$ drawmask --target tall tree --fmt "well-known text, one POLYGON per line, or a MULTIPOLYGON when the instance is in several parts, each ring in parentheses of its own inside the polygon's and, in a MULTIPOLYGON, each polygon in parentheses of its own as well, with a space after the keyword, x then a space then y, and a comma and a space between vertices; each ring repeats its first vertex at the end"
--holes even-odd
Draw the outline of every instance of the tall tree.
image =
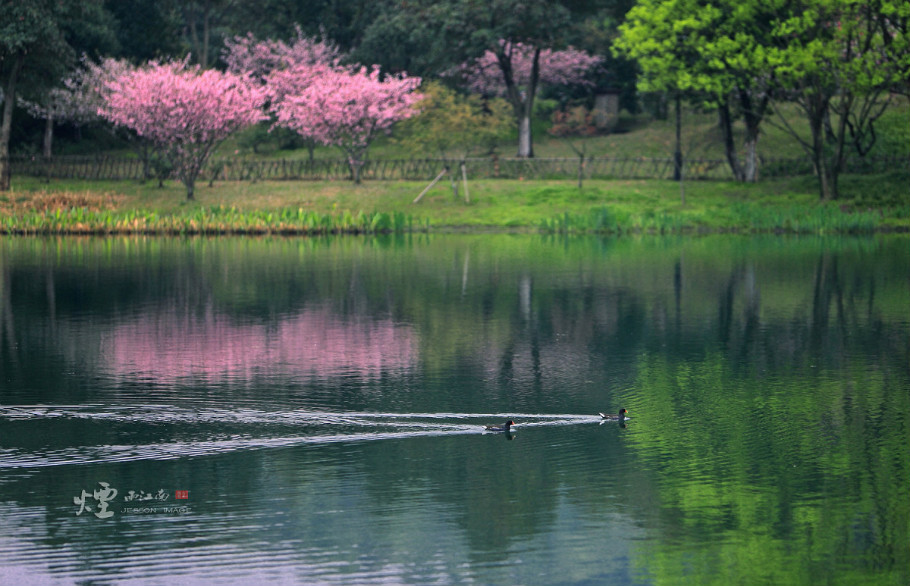
POLYGON ((212 37, 214 30, 220 24, 230 7, 231 0, 192 0, 179 3, 184 22, 184 35, 190 48, 190 52, 195 62, 207 68, 211 63, 210 56, 214 52, 210 50, 213 44, 220 45, 220 38, 214 43, 212 37))
POLYGON ((743 181, 755 181, 757 177, 757 146, 761 123, 766 114, 774 86, 774 80, 764 52, 770 40, 771 23, 774 19, 775 7, 758 1, 726 0, 640 0, 629 12, 614 45, 617 50, 637 60, 642 72, 639 85, 645 91, 695 92, 703 96, 717 108, 728 162, 735 177, 743 181), (733 136, 733 118, 731 109, 739 110, 745 122, 746 130, 745 140, 746 164, 741 164, 733 136))
MULTIPOLYGON (((540 77, 540 51, 565 47, 573 25, 571 7, 585 2, 565 0, 493 0, 485 2, 474 0, 413 0, 405 3, 388 1, 381 3, 381 13, 363 33, 363 43, 356 53, 359 59, 367 59, 362 53, 368 49, 379 53, 386 52, 394 57, 390 65, 393 70, 416 63, 416 71, 439 74, 459 64, 481 58, 488 50, 495 56, 500 67, 506 91, 519 119, 529 122, 540 77), (531 47, 529 77, 526 88, 519 88, 512 64, 513 51, 518 46, 531 47), (394 39, 393 45, 405 47, 405 52, 390 48, 387 39, 394 39)), ((520 127, 519 156, 534 156, 529 123, 520 127)))
POLYGON ((182 16, 179 10, 180 0, 105 0, 104 5, 116 21, 114 29, 119 46, 116 56, 129 59, 135 63, 143 63, 153 59, 164 59, 181 54, 184 50, 181 37, 182 29, 182 16))
POLYGON ((502 40, 498 51, 488 50, 478 58, 463 64, 458 68, 470 90, 486 96, 504 96, 512 106, 519 132, 518 156, 533 157, 531 122, 534 98, 542 85, 580 85, 585 83, 585 75, 600 64, 603 59, 571 48, 563 50, 542 49, 538 46, 531 46, 502 40))
POLYGON ((571 22, 570 12, 566 5, 560 2, 541 0, 499 0, 488 3, 479 3, 472 0, 452 0, 452 20, 448 28, 464 39, 464 49, 474 54, 475 58, 482 58, 488 51, 493 55, 501 73, 506 96, 512 105, 519 124, 518 157, 533 157, 533 144, 530 121, 540 80, 540 64, 541 50, 559 47, 563 43, 571 22), (528 51, 528 64, 527 81, 523 88, 520 84, 516 64, 515 51, 528 51))
POLYGON ((0 116, 0 192, 10 189, 9 146, 14 109, 20 94, 34 98, 44 90, 59 83, 60 77, 75 61, 78 50, 113 49, 115 41, 111 32, 111 18, 104 10, 102 0, 0 0, 0 83, 3 89, 4 99, 0 116))

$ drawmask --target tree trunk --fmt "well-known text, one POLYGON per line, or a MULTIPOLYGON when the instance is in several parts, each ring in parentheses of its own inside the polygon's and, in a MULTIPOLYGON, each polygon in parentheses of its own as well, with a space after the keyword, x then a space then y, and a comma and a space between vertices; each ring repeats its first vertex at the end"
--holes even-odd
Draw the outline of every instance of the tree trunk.
POLYGON ((44 130, 43 145, 43 155, 46 159, 50 159, 52 155, 53 134, 54 126, 54 118, 52 114, 48 113, 44 130))
POLYGON ((356 159, 351 159, 350 163, 352 174, 354 184, 359 185, 361 182, 361 171, 364 164, 362 160, 356 159))
POLYGON ((758 182, 758 165, 757 146, 759 138, 760 126, 768 107, 769 97, 767 93, 759 97, 756 102, 748 91, 740 90, 740 100, 746 129, 745 144, 746 156, 744 174, 744 181, 749 182, 758 182))
POLYGON ((534 156, 533 151, 531 124, 530 115, 526 112, 522 112, 521 116, 518 121, 518 129, 519 133, 518 142, 518 149, 517 156, 529 158, 534 156))
POLYGON ((459 193, 459 187, 456 175, 455 175, 454 171, 449 172, 450 183, 453 195, 453 199, 457 200, 459 193))
POLYGON ((828 113, 828 106, 830 99, 817 93, 806 97, 806 110, 811 133, 811 154, 815 173, 819 182, 821 200, 837 199, 836 178, 836 172, 828 163, 826 152, 825 117, 828 113))
POLYGON ((531 128, 531 118, 536 91, 539 81, 539 64, 540 48, 535 48, 532 64, 530 80, 526 89, 522 92, 516 84, 511 59, 511 45, 505 44, 497 54, 497 59, 506 87, 506 96, 512 106, 518 124, 519 140, 517 156, 527 158, 533 157, 532 133, 531 128))
POLYGON ((758 133, 750 134, 747 132, 745 143, 745 166, 743 170, 745 182, 754 183, 758 181, 758 157, 757 153, 758 133))
POLYGON ((675 135, 676 141, 674 155, 674 175, 673 179, 676 181, 682 181, 682 173, 683 159, 681 143, 681 97, 678 92, 675 97, 676 120, 675 123, 675 135))
POLYGON ((24 57, 21 53, 14 55, 11 69, 4 90, 4 98, 2 114, 2 120, 0 120, 0 191, 8 191, 10 187, 11 172, 10 170, 9 147, 13 111, 16 99, 15 95, 17 79, 24 57))
POLYGON ((732 126, 732 122, 728 98, 725 97, 718 105, 719 124, 721 128, 726 158, 733 174, 735 180, 741 182, 745 180, 745 173, 739 162, 736 150, 732 126))

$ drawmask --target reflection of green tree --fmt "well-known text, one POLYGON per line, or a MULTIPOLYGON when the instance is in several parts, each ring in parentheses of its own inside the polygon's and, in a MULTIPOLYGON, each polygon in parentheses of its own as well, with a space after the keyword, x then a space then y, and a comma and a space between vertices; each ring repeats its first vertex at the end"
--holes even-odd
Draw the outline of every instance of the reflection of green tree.
POLYGON ((907 584, 910 573, 908 488, 910 484, 910 400, 905 382, 883 373, 873 365, 853 363, 839 370, 823 370, 814 377, 782 374, 776 378, 734 374, 720 355, 711 354, 701 361, 677 363, 656 355, 642 355, 638 365, 637 391, 624 398, 635 416, 629 431, 630 442, 656 482, 661 503, 660 537, 644 545, 638 564, 659 583, 731 584, 744 582, 774 584, 907 584))

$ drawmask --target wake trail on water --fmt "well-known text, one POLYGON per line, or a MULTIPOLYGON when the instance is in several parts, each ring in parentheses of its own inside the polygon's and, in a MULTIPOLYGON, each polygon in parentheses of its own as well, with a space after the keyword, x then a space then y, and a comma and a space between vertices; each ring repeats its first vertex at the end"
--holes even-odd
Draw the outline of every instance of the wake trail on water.
POLYGON ((0 421, 23 425, 22 433, 34 433, 30 429, 40 427, 44 437, 53 437, 54 426, 61 421, 69 425, 82 423, 93 428, 109 426, 115 440, 118 429, 140 430, 150 435, 161 434, 162 429, 179 429, 182 439, 164 438, 135 445, 101 442, 94 445, 47 447, 41 449, 18 447, 5 440, 0 447, 0 469, 18 468, 25 469, 53 466, 177 459, 212 455, 243 450, 291 447, 299 445, 323 444, 485 433, 484 425, 499 424, 508 419, 515 421, 514 432, 527 428, 584 424, 601 422, 599 415, 523 413, 453 413, 340 412, 311 410, 272 411, 246 408, 236 409, 166 405, 14 405, 0 407, 0 421))
POLYGON ((343 424, 364 420, 368 421, 445 420, 468 421, 476 419, 496 419, 508 418, 525 420, 525 424, 562 424, 591 422, 600 420, 599 415, 523 413, 506 412, 494 413, 458 413, 452 412, 422 413, 366 412, 343 411, 339 412, 301 409, 288 411, 274 411, 245 408, 196 408, 161 404, 139 405, 90 405, 19 405, 0 406, 0 420, 20 420, 65 418, 115 421, 164 423, 169 422, 213 422, 230 421, 255 423, 262 422, 338 423, 343 424))

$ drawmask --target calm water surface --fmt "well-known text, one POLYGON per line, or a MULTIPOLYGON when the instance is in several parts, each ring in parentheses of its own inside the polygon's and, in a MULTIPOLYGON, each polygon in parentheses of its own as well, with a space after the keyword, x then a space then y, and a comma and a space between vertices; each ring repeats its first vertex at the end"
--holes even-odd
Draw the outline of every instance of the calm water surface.
POLYGON ((909 584, 910 573, 910 240, 902 236, 868 239, 706 238, 654 239, 553 239, 536 236, 427 236, 365 239, 0 239, 0 583, 75 583, 558 584, 909 584), (625 407, 632 417, 626 423, 602 422, 597 413, 625 407), (513 434, 484 433, 482 425, 514 419, 513 434))

